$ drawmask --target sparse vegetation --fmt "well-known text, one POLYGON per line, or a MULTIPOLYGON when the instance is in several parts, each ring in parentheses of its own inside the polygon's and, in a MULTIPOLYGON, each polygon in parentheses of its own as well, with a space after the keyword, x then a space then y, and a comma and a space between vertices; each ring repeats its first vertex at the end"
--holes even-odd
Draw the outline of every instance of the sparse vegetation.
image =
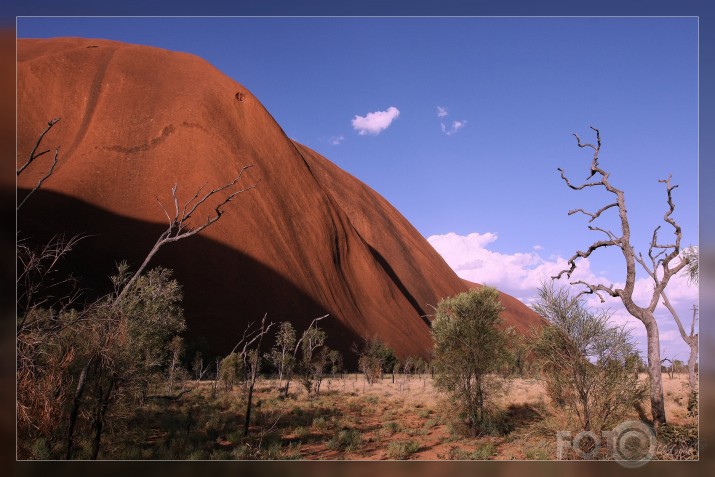
POLYGON ((403 460, 409 458, 413 454, 419 451, 420 447, 419 442, 412 440, 402 440, 400 441, 394 441, 389 444, 387 448, 387 457, 393 460, 403 460))

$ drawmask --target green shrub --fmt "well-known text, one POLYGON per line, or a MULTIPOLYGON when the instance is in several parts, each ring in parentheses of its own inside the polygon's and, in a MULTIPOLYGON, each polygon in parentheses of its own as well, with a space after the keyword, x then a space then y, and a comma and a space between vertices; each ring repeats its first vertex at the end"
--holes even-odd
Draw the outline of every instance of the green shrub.
POLYGON ((510 345, 512 333, 502 329, 500 315, 504 308, 500 300, 498 291, 491 287, 477 288, 440 301, 432 325, 432 335, 435 345, 434 351, 435 385, 439 390, 447 392, 453 405, 458 408, 472 436, 482 433, 482 427, 485 414, 485 408, 493 398, 502 392, 504 381, 497 374, 510 359, 510 345))

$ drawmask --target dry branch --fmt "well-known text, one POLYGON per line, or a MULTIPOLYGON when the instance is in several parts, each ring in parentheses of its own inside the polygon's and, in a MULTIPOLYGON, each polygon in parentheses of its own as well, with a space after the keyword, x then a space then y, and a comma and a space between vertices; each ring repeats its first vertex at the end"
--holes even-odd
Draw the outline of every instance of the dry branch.
MULTIPOLYGON (((49 149, 36 154, 37 150, 44 137, 50 130, 61 118, 57 117, 49 121, 46 128, 39 137, 26 163, 16 170, 16 176, 18 176, 38 158, 50 151, 49 149)), ((53 173, 58 161, 58 156, 60 148, 59 145, 55 150, 53 162, 49 169, 44 176, 41 177, 35 186, 16 207, 17 212, 25 203, 42 185, 53 173)))
POLYGON ((200 232, 218 221, 224 213, 223 208, 237 196, 256 187, 257 182, 248 187, 235 190, 227 195, 216 205, 203 223, 197 227, 192 227, 188 224, 200 206, 206 203, 212 197, 236 185, 242 178, 246 170, 253 166, 249 165, 242 167, 237 176, 227 184, 213 189, 201 196, 201 192, 205 186, 205 184, 181 207, 179 201, 176 183, 172 188, 172 197, 174 205, 174 213, 172 218, 165 206, 157 199, 169 222, 168 227, 159 237, 141 265, 132 277, 126 283, 114 302, 118 303, 145 269, 153 257, 163 245, 190 237, 200 232))

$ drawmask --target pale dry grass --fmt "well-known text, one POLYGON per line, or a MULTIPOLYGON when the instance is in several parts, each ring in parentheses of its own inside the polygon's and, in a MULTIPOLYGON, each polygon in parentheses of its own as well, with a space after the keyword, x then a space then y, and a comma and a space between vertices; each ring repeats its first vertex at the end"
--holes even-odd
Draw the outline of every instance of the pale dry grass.
MULTIPOLYGON (((447 459, 550 460, 556 459, 556 431, 561 430, 578 431, 578 426, 563 410, 553 406, 541 383, 534 379, 511 378, 505 393, 494 398, 499 424, 493 431, 472 439, 461 434, 456 413, 443 394, 435 390, 432 380, 428 375, 409 377, 397 376, 393 384, 391 374, 371 385, 361 375, 351 374, 339 379, 323 381, 320 395, 308 395, 300 383, 291 383, 289 398, 279 398, 277 381, 268 379, 258 379, 254 396, 255 404, 249 440, 243 439, 237 425, 225 426, 221 420, 230 415, 238 425, 241 421, 245 402, 239 389, 220 392, 216 398, 210 398, 210 383, 202 382, 183 398, 176 406, 202 406, 212 421, 204 423, 199 415, 194 416, 194 427, 207 430, 213 441, 203 446, 203 455, 225 459, 248 458, 245 449, 250 447, 259 458, 316 460, 320 459, 369 460, 402 459, 432 460, 447 459)), ((687 417, 687 375, 677 375, 672 379, 664 375, 667 416, 672 424, 692 423, 694 419, 687 417)), ((649 406, 645 401, 642 411, 648 416, 649 406)), ((639 419, 638 411, 633 410, 631 419, 639 419)), ((186 458, 176 454, 173 458, 186 458)))

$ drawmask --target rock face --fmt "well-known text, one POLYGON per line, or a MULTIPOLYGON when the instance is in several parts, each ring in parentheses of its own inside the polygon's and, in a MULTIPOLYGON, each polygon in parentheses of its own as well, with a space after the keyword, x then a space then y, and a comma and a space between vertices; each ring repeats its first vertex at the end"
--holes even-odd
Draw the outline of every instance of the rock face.
MULTIPOLYGON (((215 353, 232 348, 248 322, 258 320, 267 312, 271 321, 291 320, 300 331, 315 317, 327 313, 332 317, 321 322, 330 334, 329 344, 346 352, 363 337, 379 337, 403 355, 426 355, 431 345, 428 315, 440 299, 468 288, 413 226, 380 195, 311 149, 291 141, 252 93, 196 56, 147 47, 102 40, 65 38, 46 40, 18 40, 18 164, 23 163, 50 118, 62 117, 42 142, 45 149, 60 146, 60 160, 53 175, 21 210, 18 223, 23 234, 37 238, 60 232, 89 234, 72 256, 72 264, 96 287, 105 285, 115 263, 125 258, 137 267, 167 223, 157 199, 172 207, 171 188, 177 183, 180 201, 187 201, 204 183, 209 189, 229 182, 244 165, 252 165, 241 185, 258 185, 229 204, 222 219, 198 235, 164 247, 151 264, 172 268, 183 287, 189 336, 204 338, 215 353)), ((516 299, 504 295, 506 322, 524 329, 540 322, 538 317, 516 299)), ((48 168, 52 154, 47 154, 18 178, 20 200, 48 168)), ((206 207, 199 220, 212 210, 206 207)))

